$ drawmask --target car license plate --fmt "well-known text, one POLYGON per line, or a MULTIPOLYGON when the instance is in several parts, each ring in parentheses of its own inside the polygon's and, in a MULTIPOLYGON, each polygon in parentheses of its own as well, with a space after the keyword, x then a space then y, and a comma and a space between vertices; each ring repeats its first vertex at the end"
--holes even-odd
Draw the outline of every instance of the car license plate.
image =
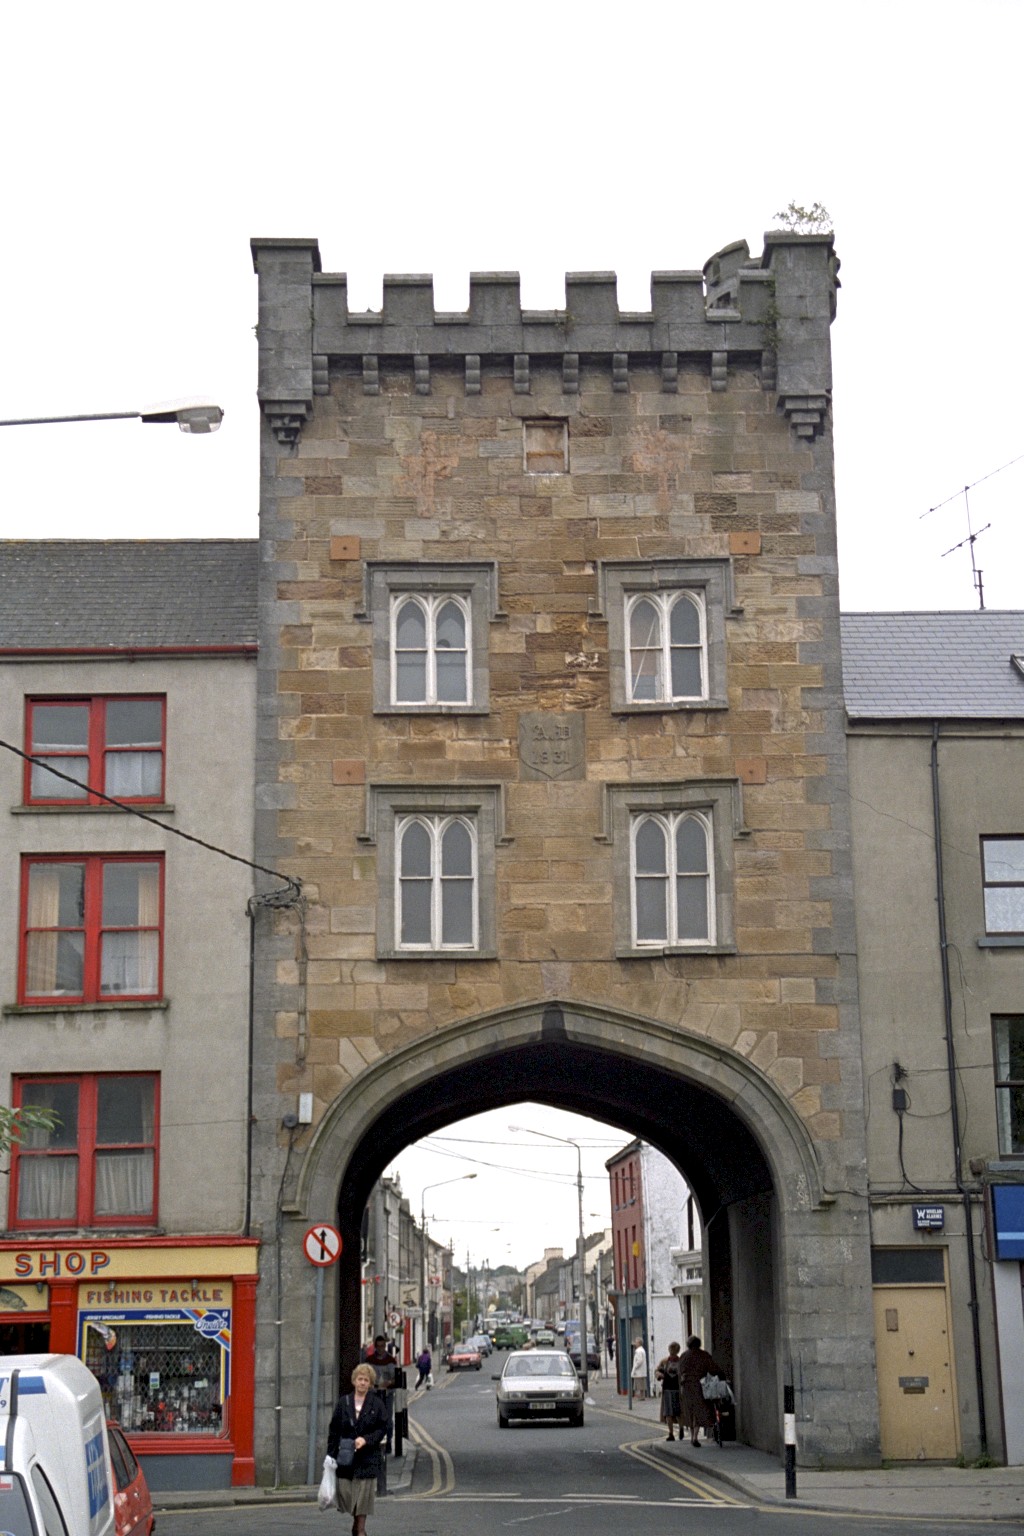
POLYGON ((538 1402, 531 1405, 535 1411, 555 1411, 559 1405, 553 1402, 538 1402))

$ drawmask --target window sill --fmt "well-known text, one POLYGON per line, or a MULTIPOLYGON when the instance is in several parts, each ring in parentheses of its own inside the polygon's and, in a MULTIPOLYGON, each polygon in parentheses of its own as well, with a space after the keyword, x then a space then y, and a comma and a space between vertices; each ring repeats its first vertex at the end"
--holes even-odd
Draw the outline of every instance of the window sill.
POLYGON ((434 717, 457 716, 471 716, 486 717, 490 712, 489 706, 480 704, 431 703, 415 703, 406 702, 399 704, 376 704, 373 708, 373 714, 381 716, 417 716, 426 715, 434 717))
POLYGON ((978 938, 976 942, 979 949, 1000 948, 1024 949, 1024 935, 987 935, 978 938))
POLYGON ((691 946, 669 945, 661 946, 653 946, 616 948, 615 955, 616 959, 644 959, 696 957, 737 954, 737 948, 733 945, 695 945, 691 946))
POLYGON ((382 949, 377 952, 377 960, 458 962, 497 959, 497 949, 489 948, 485 949, 479 948, 472 950, 451 949, 447 950, 396 950, 382 949))
POLYGON ((612 705, 611 713, 615 715, 650 714, 655 713, 678 714, 686 714, 704 711, 724 710, 728 708, 728 699, 717 696, 701 700, 685 700, 628 702, 612 705))
POLYGON ((111 1001, 99 1003, 72 1002, 55 1000, 41 1003, 4 1005, 0 1011, 3 1016, 18 1016, 45 1015, 63 1013, 105 1013, 135 1011, 161 1011, 169 1009, 169 999, 111 1001))
POLYGON ((123 805, 62 803, 58 804, 19 804, 10 808, 12 815, 33 815, 72 814, 78 816, 90 814, 124 814, 139 811, 149 815, 173 815, 176 807, 172 804, 142 801, 135 802, 127 801, 123 805))

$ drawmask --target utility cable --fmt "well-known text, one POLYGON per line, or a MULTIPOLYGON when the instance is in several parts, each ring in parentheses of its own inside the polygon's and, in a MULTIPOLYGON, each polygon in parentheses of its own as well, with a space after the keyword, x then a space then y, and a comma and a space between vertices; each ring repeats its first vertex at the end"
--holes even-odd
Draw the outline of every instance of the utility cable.
MULTIPOLYGON (((286 882, 286 886, 279 892, 269 892, 261 900, 290 894, 293 900, 300 900, 302 892, 301 881, 236 854, 171 825, 165 821, 89 786, 85 786, 89 794, 116 808, 152 824, 189 842, 249 868, 286 882)), ((0 738, 0 746, 27 762, 44 768, 46 772, 74 785, 79 790, 83 788, 81 781, 54 767, 47 761, 30 754, 0 738)))

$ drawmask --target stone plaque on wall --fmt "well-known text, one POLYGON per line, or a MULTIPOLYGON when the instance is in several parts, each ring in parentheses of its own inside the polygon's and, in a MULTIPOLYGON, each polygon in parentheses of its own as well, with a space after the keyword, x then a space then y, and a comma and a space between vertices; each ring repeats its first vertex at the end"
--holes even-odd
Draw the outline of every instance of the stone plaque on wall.
POLYGON ((523 713, 519 719, 519 751, 523 780, 553 779, 582 779, 584 775, 584 718, 581 713, 559 714, 543 711, 523 713))

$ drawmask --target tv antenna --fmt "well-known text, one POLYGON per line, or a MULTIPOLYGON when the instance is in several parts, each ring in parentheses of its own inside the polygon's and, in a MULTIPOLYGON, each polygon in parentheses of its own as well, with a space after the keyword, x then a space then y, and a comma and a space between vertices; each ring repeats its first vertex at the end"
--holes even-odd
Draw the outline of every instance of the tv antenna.
POLYGON ((1008 468, 1024 459, 1022 454, 963 488, 929 509, 920 518, 927 516, 943 507, 961 495, 963 496, 968 529, 968 535, 949 549, 943 552, 942 559, 967 545, 970 549, 973 583, 979 599, 979 610, 985 608, 982 570, 977 567, 975 555, 975 545, 978 538, 992 526, 990 521, 978 530, 973 530, 969 500, 969 491, 1008 468))

